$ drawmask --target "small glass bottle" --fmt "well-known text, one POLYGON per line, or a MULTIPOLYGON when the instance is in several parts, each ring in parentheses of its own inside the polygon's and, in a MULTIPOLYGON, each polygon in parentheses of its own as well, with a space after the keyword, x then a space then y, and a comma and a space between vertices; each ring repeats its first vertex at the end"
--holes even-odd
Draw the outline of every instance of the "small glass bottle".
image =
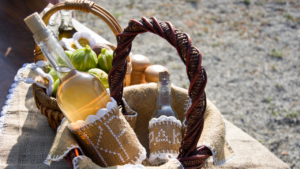
POLYGON ((39 13, 35 13, 24 19, 24 20, 34 35, 34 39, 60 79, 60 84, 57 91, 57 102, 61 110, 70 123, 75 122, 79 120, 85 120, 87 116, 91 115, 95 115, 100 108, 105 108, 107 103, 111 101, 110 97, 107 93, 104 86, 98 78, 90 74, 83 72, 77 71, 74 67, 57 40, 49 28, 47 28, 43 21, 38 14, 39 13))
POLYGON ((181 130, 181 123, 177 115, 172 106, 171 88, 171 84, 169 78, 170 74, 167 71, 159 73, 159 80, 157 84, 157 91, 158 89, 157 98, 157 105, 155 110, 149 123, 149 143, 150 153, 149 160, 152 165, 160 165, 166 162, 166 158, 170 156, 175 157, 178 155, 182 137, 181 130))
POLYGON ((62 40, 62 38, 72 38, 75 33, 77 32, 75 28, 73 27, 72 20, 72 10, 62 10, 60 11, 61 15, 61 23, 58 30, 59 34, 59 40, 62 40))

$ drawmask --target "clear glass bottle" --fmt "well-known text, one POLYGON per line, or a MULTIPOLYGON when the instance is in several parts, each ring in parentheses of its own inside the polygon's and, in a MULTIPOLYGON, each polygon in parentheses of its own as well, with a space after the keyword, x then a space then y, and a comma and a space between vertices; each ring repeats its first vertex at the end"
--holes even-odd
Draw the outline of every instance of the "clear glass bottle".
POLYGON ((169 78, 170 74, 166 71, 164 72, 160 72, 159 75, 159 80, 157 83, 157 91, 158 89, 157 98, 157 105, 155 110, 153 114, 152 113, 152 118, 158 118, 163 115, 168 116, 166 117, 173 116, 177 119, 179 118, 173 109, 172 106, 171 87, 171 83, 169 78))
POLYGON ((58 30, 59 34, 59 40, 62 40, 62 38, 72 38, 75 33, 77 32, 75 28, 73 27, 72 20, 72 11, 70 10, 62 10, 60 11, 61 15, 61 23, 58 30))
POLYGON ((111 101, 110 97, 107 93, 104 86, 98 78, 90 74, 83 72, 77 71, 74 67, 57 40, 49 28, 47 28, 43 21, 38 14, 39 13, 35 13, 24 19, 24 20, 34 35, 34 39, 51 65, 54 69, 60 80, 60 85, 57 91, 57 101, 60 108, 63 113, 67 119, 71 122, 75 122, 79 120, 85 120, 87 116, 91 115, 95 115, 100 108, 105 108, 107 103, 107 102, 111 101))
POLYGON ((157 84, 157 91, 158 89, 157 98, 157 106, 153 114, 152 113, 152 118, 149 123, 149 145, 150 153, 149 158, 150 164, 155 166, 164 164, 169 156, 176 157, 178 153, 181 141, 181 127, 182 125, 176 113, 173 109, 172 105, 171 88, 171 84, 169 78, 170 74, 166 71, 159 73, 159 80, 157 84))

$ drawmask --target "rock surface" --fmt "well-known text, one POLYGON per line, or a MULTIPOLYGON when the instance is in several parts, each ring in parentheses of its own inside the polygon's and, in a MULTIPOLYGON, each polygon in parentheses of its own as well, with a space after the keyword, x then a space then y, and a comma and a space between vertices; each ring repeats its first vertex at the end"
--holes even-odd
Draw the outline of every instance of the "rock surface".
MULTIPOLYGON (((300 0, 285 1, 281 0, 231 0, 219 0, 203 1, 197 0, 183 1, 175 0, 159 1, 125 0, 121 1, 113 0, 108 1, 102 0, 96 0, 95 3, 100 5, 112 13, 124 29, 131 18, 139 20, 142 16, 149 17, 154 16, 161 21, 170 21, 176 29, 188 33, 191 37, 193 45, 199 48, 203 55, 203 65, 207 71, 208 81, 206 89, 207 97, 214 102, 226 119, 232 122, 256 139, 292 168, 298 168, 300 164, 300 100, 300 0)), ((148 33, 137 36, 133 43, 132 52, 136 54, 142 54, 148 56, 152 64, 160 64, 165 66, 170 70, 172 83, 181 87, 188 88, 189 82, 185 71, 185 67, 172 46, 158 36, 148 33)), ((114 35, 102 20, 92 15, 88 15, 78 11, 75 18, 114 44, 117 44, 114 35)))

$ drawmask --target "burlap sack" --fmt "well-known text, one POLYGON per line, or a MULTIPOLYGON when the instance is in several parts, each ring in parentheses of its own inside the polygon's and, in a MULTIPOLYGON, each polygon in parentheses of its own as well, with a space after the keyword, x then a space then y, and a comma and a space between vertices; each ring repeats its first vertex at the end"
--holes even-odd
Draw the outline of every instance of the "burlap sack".
MULTIPOLYGON (((154 111, 156 107, 157 87, 157 83, 149 83, 151 84, 137 85, 124 88, 124 97, 126 101, 126 106, 137 112, 137 115, 135 127, 135 132, 140 142, 147 152, 147 156, 148 158, 150 153, 149 146, 149 131, 148 126, 151 116, 154 111)), ((214 164, 221 164, 234 157, 234 152, 228 145, 225 139, 225 128, 223 120, 221 115, 213 105, 209 100, 208 102, 208 107, 213 107, 215 108, 208 108, 206 113, 205 118, 213 118, 210 120, 206 120, 204 126, 203 136, 201 137, 200 142, 204 142, 211 150, 214 154, 214 164), (210 129, 213 127, 213 130, 210 129)), ((185 113, 189 107, 189 100, 187 96, 187 90, 173 86, 172 87, 172 97, 173 107, 175 111, 178 115, 181 122, 185 119, 185 113)), ((61 156, 65 153, 61 153, 67 151, 70 144, 66 145, 65 140, 71 141, 75 137, 65 138, 59 139, 55 139, 53 149, 51 149, 50 154, 47 159, 48 163, 52 163, 50 162, 56 160, 50 157, 61 156)), ((65 127, 60 127, 60 130, 65 130, 65 127)), ((61 138, 59 130, 57 136, 61 138)))
MULTIPOLYGON (((3 128, 0 127, 0 168, 20 168, 24 169, 43 168, 50 168, 42 163, 47 156, 52 160, 46 161, 49 165, 53 161, 62 161, 52 164, 51 168, 67 168, 70 166, 62 159, 66 154, 75 147, 80 148, 75 138, 66 126, 66 123, 62 124, 56 133, 49 126, 46 119, 35 106, 31 85, 21 82, 17 82, 13 84, 4 106, 1 113, 0 123, 3 128), (55 143, 52 145, 54 139, 55 143)), ((223 153, 221 148, 215 149, 219 146, 213 146, 214 142, 210 141, 204 141, 206 145, 210 145, 211 149, 215 153, 213 157, 208 160, 208 165, 203 167, 217 169, 222 168, 226 169, 239 168, 237 169, 259 168, 263 169, 270 168, 289 169, 288 165, 279 159, 268 150, 259 142, 225 119, 223 123, 221 114, 213 104, 208 101, 205 119, 204 130, 205 130, 200 139, 204 140, 208 138, 207 133, 209 118, 216 118, 210 125, 222 127, 226 123, 226 139, 222 132, 215 132, 218 130, 212 130, 210 135, 219 135, 229 142, 234 152, 234 158, 230 155, 225 154, 229 149, 225 142, 223 153), (220 157, 219 159, 225 158, 225 164, 221 166, 215 165, 215 157, 220 157)), ((146 98, 150 95, 156 95, 156 91, 155 86, 150 85, 137 86, 126 88, 124 95, 130 107, 142 114, 140 111, 153 107, 150 105, 137 106, 136 103, 140 104, 144 102, 148 104, 153 104, 155 109, 156 100, 155 98, 140 100, 130 100, 134 93, 144 95, 140 99, 146 98)), ((173 87, 172 91, 173 99, 173 105, 176 111, 185 111, 186 104, 187 90, 176 87, 173 87), (173 93, 177 93, 175 97, 173 93)), ((74 159, 73 162, 74 168, 87 168, 91 166, 97 169, 96 164, 81 156, 74 159)), ((135 132, 137 133, 140 141, 142 138, 140 127, 148 128, 147 124, 137 122, 135 132)), ((173 166, 161 166, 161 168, 180 168, 179 162, 175 160, 167 163, 173 166)), ((124 168, 129 165, 109 167, 109 169, 117 169, 124 168)), ((143 116, 137 115, 137 121, 145 118, 145 113, 143 116)), ((148 143, 140 142, 146 147, 148 143)), ((144 166, 133 166, 142 169, 144 166)), ((180 115, 181 121, 183 116, 180 115)))

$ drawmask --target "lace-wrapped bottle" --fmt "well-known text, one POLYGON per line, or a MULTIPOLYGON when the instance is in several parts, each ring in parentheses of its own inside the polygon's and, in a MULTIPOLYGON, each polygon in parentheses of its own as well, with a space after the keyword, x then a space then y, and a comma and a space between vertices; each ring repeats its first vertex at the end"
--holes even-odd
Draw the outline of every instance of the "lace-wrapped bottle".
POLYGON ((57 91, 57 102, 61 110, 70 123, 75 122, 79 120, 84 120, 90 115, 95 115, 100 108, 105 108, 108 102, 111 101, 110 97, 107 93, 105 88, 101 82, 98 78, 90 74, 83 72, 77 71, 74 67, 62 48, 54 35, 49 28, 47 28, 43 21, 37 13, 35 13, 24 19, 24 20, 34 35, 34 39, 53 68, 58 76, 60 80, 60 84, 57 91))
POLYGON ((181 123, 175 111, 173 110, 172 105, 171 88, 171 84, 169 78, 169 73, 165 71, 159 73, 159 80, 157 84, 157 88, 158 92, 157 97, 157 106, 155 110, 149 123, 149 141, 150 153, 149 160, 152 165, 160 165, 166 162, 166 158, 175 157, 177 156, 181 141, 181 123))

